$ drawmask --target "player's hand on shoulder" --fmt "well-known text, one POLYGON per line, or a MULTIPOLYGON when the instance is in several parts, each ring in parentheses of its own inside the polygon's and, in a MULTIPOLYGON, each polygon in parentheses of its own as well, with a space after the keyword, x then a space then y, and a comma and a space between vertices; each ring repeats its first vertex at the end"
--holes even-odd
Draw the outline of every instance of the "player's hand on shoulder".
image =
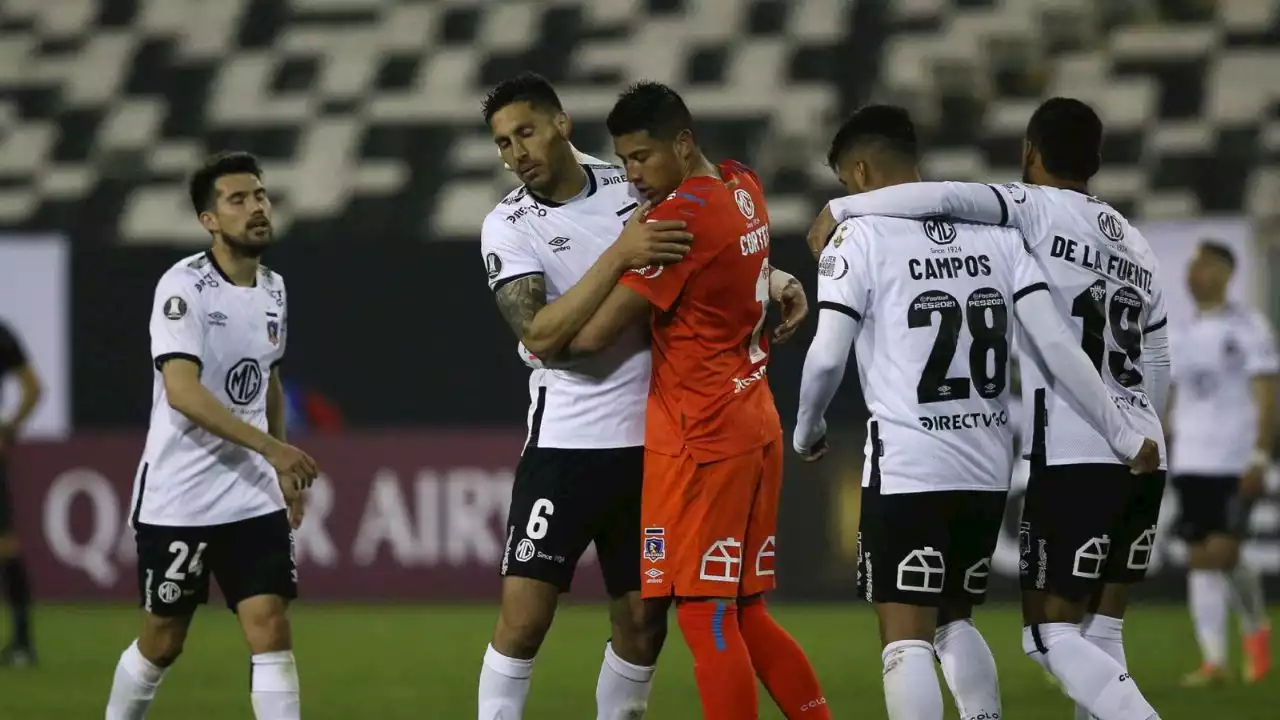
POLYGON ((1158 470, 1160 462, 1159 446, 1156 441, 1150 438, 1145 438, 1139 451, 1133 458, 1127 461, 1133 475, 1147 474, 1158 470))
POLYGON ((301 489, 306 489, 310 486, 318 474, 318 466, 315 460, 302 450, 289 444, 276 441, 267 451, 264 456, 277 472, 283 488, 286 476, 294 478, 301 489))
POLYGON ((627 269, 639 269, 654 265, 663 265, 679 262, 689 251, 693 236, 686 229, 686 222, 677 220, 662 220, 648 221, 646 217, 653 204, 646 202, 634 211, 610 250, 618 256, 627 269))
POLYGON ((806 243, 815 259, 820 257, 828 241, 838 225, 830 206, 827 204, 813 223, 807 234, 806 243))

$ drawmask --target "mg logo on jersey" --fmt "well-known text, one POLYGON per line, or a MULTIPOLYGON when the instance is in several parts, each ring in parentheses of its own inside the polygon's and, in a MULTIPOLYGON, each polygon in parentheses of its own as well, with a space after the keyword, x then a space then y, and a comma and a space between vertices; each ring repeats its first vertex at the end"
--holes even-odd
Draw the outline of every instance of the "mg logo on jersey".
POLYGON ((948 245, 955 241, 956 235, 955 227, 948 221, 942 218, 935 218, 924 220, 924 227, 925 233, 929 240, 938 245, 948 245))
POLYGON ((735 191, 734 196, 735 201, 742 215, 749 220, 754 219, 755 215, 755 209, 754 202, 749 192, 744 189, 740 188, 735 191))
POLYGON ((1098 226, 1100 231, 1107 239, 1118 243, 1123 241, 1124 236, 1123 225, 1120 219, 1115 215, 1111 213, 1103 211, 1098 214, 1097 219, 1098 226))
POLYGON ((702 557, 700 568, 700 579, 709 581, 737 583, 740 579, 742 557, 742 543, 730 537, 715 542, 702 557))
POLYGON ((237 405, 248 405, 258 397, 263 385, 263 376, 259 365, 255 359, 246 358, 237 362, 227 374, 225 382, 225 390, 229 399, 237 405))

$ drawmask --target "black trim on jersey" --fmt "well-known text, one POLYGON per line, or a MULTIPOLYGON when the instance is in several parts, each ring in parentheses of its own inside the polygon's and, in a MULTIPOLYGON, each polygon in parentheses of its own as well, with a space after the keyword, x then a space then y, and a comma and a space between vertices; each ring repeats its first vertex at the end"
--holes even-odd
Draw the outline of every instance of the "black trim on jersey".
MULTIPOLYGON (((206 250, 205 255, 213 267, 225 282, 233 286, 239 286, 227 274, 217 261, 211 250, 206 250)), ((257 287, 257 277, 258 273, 255 273, 252 287, 257 287)))
POLYGON ((1014 293, 1013 300, 1015 303, 1024 297, 1032 293, 1039 291, 1048 291, 1049 288, 1046 282, 1037 282, 1022 288, 1014 293))
POLYGON ((511 282, 533 275, 539 275, 544 273, 541 271, 529 271, 504 278, 495 282, 493 289, 495 293, 503 287, 511 282))
POLYGON ((881 474, 879 457, 882 453, 882 443, 880 438, 878 421, 872 421, 869 428, 870 440, 871 462, 871 476, 869 482, 869 487, 879 488, 881 482, 881 474))
POLYGON ((545 409, 547 388, 544 385, 538 388, 538 394, 530 427, 529 437, 525 449, 538 447, 541 426, 545 409))
POLYGON ((1036 388, 1033 397, 1033 413, 1031 446, 1029 455, 1033 463, 1044 463, 1047 456, 1046 445, 1047 445, 1045 429, 1047 425, 1047 416, 1046 393, 1045 388, 1036 388))
POLYGON ((154 360, 154 364, 157 371, 162 371, 163 365, 168 361, 174 359, 181 359, 188 360, 195 363, 201 371, 203 368, 203 364, 200 358, 192 354, 179 352, 167 353, 157 356, 154 360))
POLYGON ((860 313, 852 308, 842 304, 830 301, 819 301, 816 307, 820 310, 826 309, 835 311, 845 315, 853 319, 858 322, 862 322, 862 317, 860 313))
MULTIPOLYGON (((589 197, 595 194, 598 188, 598 182, 593 172, 587 164, 580 164, 580 166, 587 177, 588 181, 588 191, 584 197, 589 197)), ((534 202, 548 207, 555 208, 562 207, 564 203, 555 201, 539 196, 530 190, 527 195, 534 200, 534 202)))
POLYGON ((142 466, 140 475, 138 481, 138 493, 133 510, 131 514, 131 522, 136 527, 139 523, 140 511, 146 486, 147 475, 149 467, 149 463, 144 462, 142 466))
POLYGON ((1043 641, 1038 624, 1029 625, 1034 645, 1037 651, 1044 655, 1047 655, 1048 650, 1043 641))
POLYGON ((639 207, 639 203, 633 203, 615 212, 618 217, 622 217, 634 209, 639 207))
POLYGON ((1143 329, 1143 334, 1148 334, 1167 326, 1168 318, 1166 314, 1166 317, 1143 329))
POLYGON ((1001 209, 1001 216, 999 224, 1001 226, 1007 226, 1009 215, 1008 207, 1006 202, 999 190, 993 185, 988 184, 987 186, 991 189, 996 196, 1001 209))

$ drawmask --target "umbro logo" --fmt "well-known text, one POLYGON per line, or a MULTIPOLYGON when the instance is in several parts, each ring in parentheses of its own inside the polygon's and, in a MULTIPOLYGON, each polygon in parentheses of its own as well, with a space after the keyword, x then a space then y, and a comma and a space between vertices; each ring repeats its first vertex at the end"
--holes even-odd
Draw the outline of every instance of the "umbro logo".
POLYGON ((559 236, 547 242, 548 244, 553 247, 553 252, 557 253, 563 251, 571 249, 569 237, 559 236))
POLYGON ((210 325, 217 326, 225 326, 228 317, 223 313, 215 311, 206 315, 210 325))

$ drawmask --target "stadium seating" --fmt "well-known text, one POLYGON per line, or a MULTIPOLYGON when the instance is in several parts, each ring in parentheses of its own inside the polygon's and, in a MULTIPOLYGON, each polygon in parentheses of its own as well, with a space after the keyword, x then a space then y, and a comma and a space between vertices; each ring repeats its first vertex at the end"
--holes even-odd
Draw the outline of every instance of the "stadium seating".
POLYGON ((884 14, 851 0, 551 0, 493 3, 470 0, 8 0, 0 5, 0 226, 69 231, 81 242, 200 243, 205 239, 185 207, 183 176, 209 149, 244 148, 265 157, 281 226, 297 237, 335 236, 405 240, 474 239, 480 218, 510 185, 479 118, 479 100, 490 84, 523 68, 537 69, 555 82, 577 123, 575 138, 582 150, 609 154, 602 119, 622 83, 644 77, 670 82, 685 92, 714 151, 753 163, 765 178, 778 231, 799 231, 836 186, 821 162, 826 141, 839 114, 871 96, 905 103, 917 114, 931 149, 926 170, 934 178, 1001 179, 1016 176, 1021 130, 1039 97, 1056 92, 1094 101, 1110 126, 1108 160, 1097 190, 1127 210, 1151 218, 1225 212, 1275 213, 1280 192, 1280 0, 893 0, 884 14), (887 36, 879 62, 864 59, 887 36))

